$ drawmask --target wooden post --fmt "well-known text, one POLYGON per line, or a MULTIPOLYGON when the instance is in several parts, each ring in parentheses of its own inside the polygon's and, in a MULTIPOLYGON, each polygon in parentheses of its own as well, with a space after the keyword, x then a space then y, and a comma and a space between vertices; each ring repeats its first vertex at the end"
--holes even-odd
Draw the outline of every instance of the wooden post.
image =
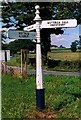
POLYGON ((21 77, 23 74, 23 66, 22 55, 23 57, 22 52, 22 48, 21 50, 21 77))
POLYGON ((4 68, 4 73, 7 73, 7 64, 6 66, 7 58, 7 53, 5 49, 4 51, 5 57, 4 68))
POLYGON ((24 69, 23 74, 23 75, 26 79, 27 75, 27 62, 25 61, 24 69))
POLYGON ((27 77, 27 49, 24 49, 24 59, 25 63, 24 68, 24 77, 27 77))
POLYGON ((21 49, 21 75, 26 78, 27 74, 27 49, 21 49), (23 67, 23 61, 24 63, 24 70, 23 67))

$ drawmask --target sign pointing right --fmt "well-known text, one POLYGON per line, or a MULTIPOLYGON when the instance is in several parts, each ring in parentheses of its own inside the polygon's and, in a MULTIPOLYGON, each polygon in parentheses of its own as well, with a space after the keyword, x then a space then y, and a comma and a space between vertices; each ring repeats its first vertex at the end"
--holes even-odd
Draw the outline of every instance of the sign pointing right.
POLYGON ((77 25, 77 20, 75 19, 67 19, 63 20, 46 20, 42 21, 41 28, 41 29, 44 28, 63 28, 72 27, 76 27, 77 25))

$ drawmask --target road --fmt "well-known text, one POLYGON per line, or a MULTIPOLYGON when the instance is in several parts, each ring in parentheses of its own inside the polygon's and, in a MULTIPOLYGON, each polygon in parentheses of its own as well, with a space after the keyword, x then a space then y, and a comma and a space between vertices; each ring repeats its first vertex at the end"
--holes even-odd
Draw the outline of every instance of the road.
MULTIPOLYGON (((53 71, 43 70, 43 74, 48 75, 61 75, 74 76, 81 76, 81 72, 65 72, 57 71, 53 71)), ((36 70, 29 70, 28 69, 27 74, 32 75, 32 74, 36 74, 36 70)), ((11 66, 7 66, 7 67, 11 67, 17 69, 21 70, 20 69, 20 67, 11 66)))
MULTIPOLYGON (((67 72, 55 71, 51 71, 43 70, 43 74, 48 75, 61 75, 74 76, 81 76, 81 72, 67 72)), ((27 73, 31 75, 32 74, 36 74, 36 71, 34 70, 28 70, 28 72, 27 73)))

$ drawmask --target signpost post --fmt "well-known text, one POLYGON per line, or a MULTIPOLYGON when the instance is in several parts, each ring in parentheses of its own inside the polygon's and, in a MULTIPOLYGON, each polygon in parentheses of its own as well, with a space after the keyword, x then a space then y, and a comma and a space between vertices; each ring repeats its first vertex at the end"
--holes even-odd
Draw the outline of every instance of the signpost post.
POLYGON ((43 110, 45 107, 44 92, 43 84, 42 71, 42 64, 41 51, 41 47, 40 32, 40 27, 41 19, 39 15, 39 8, 41 8, 37 5, 38 6, 35 6, 36 11, 36 15, 34 20, 36 21, 36 36, 37 40, 36 47, 36 108, 39 110, 43 110))
POLYGON ((44 20, 42 21, 40 16, 39 15, 39 8, 41 8, 37 5, 38 6, 35 6, 36 11, 36 15, 34 20, 36 21, 36 24, 34 24, 24 28, 24 30, 29 31, 35 30, 36 28, 36 40, 37 38, 36 47, 36 108, 39 110, 43 110, 45 107, 44 89, 45 90, 43 87, 43 83, 42 70, 42 65, 41 58, 42 60, 41 55, 41 43, 40 30, 44 28, 63 28, 72 27, 76 27, 77 25, 77 20, 75 19, 57 20, 44 20))

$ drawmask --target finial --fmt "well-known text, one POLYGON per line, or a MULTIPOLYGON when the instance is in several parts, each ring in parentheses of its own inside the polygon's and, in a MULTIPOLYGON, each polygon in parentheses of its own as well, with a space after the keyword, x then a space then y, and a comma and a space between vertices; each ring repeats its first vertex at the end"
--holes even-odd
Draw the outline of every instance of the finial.
POLYGON ((40 7, 41 6, 37 5, 35 7, 36 11, 38 9, 40 9, 40 7))
POLYGON ((35 6, 36 12, 35 13, 36 15, 34 20, 36 21, 40 21, 41 19, 40 15, 39 17, 40 11, 39 13, 40 6, 38 5, 35 6))

